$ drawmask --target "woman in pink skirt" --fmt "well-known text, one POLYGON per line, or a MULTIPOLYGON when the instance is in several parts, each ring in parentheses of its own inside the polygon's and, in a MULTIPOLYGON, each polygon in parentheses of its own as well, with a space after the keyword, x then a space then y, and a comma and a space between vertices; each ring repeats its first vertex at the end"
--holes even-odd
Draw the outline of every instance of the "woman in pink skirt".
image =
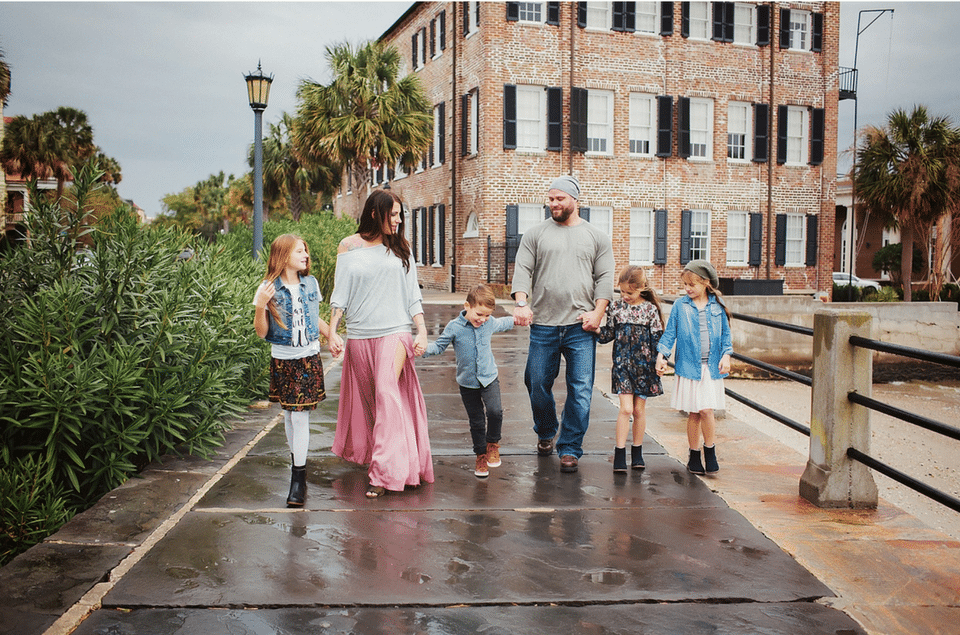
MULTIPOLYGON (((409 245, 403 234, 402 202, 394 193, 378 189, 368 197, 359 221, 358 233, 343 239, 339 244, 334 289, 331 298, 331 332, 335 332, 341 319, 346 323, 347 338, 342 372, 337 426, 332 452, 348 461, 369 465, 368 499, 434 480, 425 403, 413 361, 426 350, 427 338, 416 268, 409 245), (418 335, 414 338, 410 329, 415 323, 418 335)), ((337 357, 343 349, 337 341, 331 341, 330 352, 337 357)))

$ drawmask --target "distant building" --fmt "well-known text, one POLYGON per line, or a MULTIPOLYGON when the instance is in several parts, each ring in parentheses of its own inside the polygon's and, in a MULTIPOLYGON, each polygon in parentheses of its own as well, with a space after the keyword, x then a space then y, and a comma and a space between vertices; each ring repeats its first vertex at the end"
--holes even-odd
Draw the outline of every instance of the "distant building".
POLYGON ((371 189, 390 185, 407 204, 406 230, 420 266, 419 279, 426 288, 461 291, 478 282, 508 283, 512 274, 512 256, 524 230, 544 218, 545 191, 555 175, 574 174, 582 185, 581 215, 611 235, 618 268, 628 263, 643 264, 659 291, 677 293, 682 265, 693 258, 709 258, 723 278, 783 281, 785 292, 808 293, 830 290, 833 266, 838 85, 839 4, 835 2, 734 3, 728 2, 479 2, 416 2, 380 39, 401 51, 404 73, 418 73, 435 107, 434 143, 412 175, 387 167, 372 172, 363 184, 346 180, 334 200, 336 211, 356 216, 371 189))
MULTIPOLYGON (((4 174, 1 167, 0 171, 5 182, 5 197, 3 197, 3 212, 2 225, 3 237, 10 239, 17 239, 24 234, 25 229, 22 225, 24 211, 28 209, 30 204, 28 184, 19 174, 13 173, 4 174)), ((57 179, 50 178, 37 181, 37 188, 41 190, 55 190, 57 186, 57 179)), ((4 125, 12 121, 12 117, 3 117, 4 125)), ((2 135, 0 135, 0 142, 2 142, 2 135)))

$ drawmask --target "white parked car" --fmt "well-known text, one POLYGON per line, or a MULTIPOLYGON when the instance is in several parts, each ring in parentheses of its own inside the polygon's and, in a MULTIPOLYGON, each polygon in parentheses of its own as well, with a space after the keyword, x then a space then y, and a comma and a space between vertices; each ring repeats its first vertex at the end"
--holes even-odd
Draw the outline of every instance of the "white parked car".
POLYGON ((833 283, 842 286, 853 286, 863 288, 870 288, 879 291, 881 287, 877 282, 871 280, 863 279, 851 274, 842 272, 833 272, 833 283))

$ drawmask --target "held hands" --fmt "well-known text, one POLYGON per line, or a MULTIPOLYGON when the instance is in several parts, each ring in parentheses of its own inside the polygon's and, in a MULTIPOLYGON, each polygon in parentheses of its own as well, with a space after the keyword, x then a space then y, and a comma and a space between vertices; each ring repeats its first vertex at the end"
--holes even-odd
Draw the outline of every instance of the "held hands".
POLYGON ((604 315, 604 311, 599 311, 595 310, 593 311, 586 312, 578 316, 578 320, 582 322, 582 326, 583 330, 591 332, 598 332, 604 315))
POLYGON ((658 376, 663 376, 667 369, 668 365, 667 361, 661 353, 658 353, 656 364, 655 368, 658 376))
POLYGON ((328 338, 328 344, 331 355, 335 358, 339 357, 344 349, 344 344, 342 339, 339 334, 335 332, 331 332, 328 338))
POLYGON ((421 357, 425 353, 428 342, 427 335, 425 331, 421 330, 417 334, 414 340, 414 352, 416 357, 421 357))
POLYGON ((523 307, 515 307, 513 311, 514 321, 515 326, 529 326, 533 320, 533 312, 529 306, 523 307))

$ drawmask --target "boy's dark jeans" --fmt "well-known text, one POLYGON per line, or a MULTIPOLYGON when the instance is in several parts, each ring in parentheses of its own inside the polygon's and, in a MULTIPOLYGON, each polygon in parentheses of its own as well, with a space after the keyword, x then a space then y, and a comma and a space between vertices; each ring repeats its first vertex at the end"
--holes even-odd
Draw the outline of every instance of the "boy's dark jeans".
POLYGON ((471 435, 475 454, 486 454, 486 443, 496 443, 500 441, 503 415, 499 379, 495 380, 485 388, 473 388, 459 387, 462 400, 468 415, 471 435))

